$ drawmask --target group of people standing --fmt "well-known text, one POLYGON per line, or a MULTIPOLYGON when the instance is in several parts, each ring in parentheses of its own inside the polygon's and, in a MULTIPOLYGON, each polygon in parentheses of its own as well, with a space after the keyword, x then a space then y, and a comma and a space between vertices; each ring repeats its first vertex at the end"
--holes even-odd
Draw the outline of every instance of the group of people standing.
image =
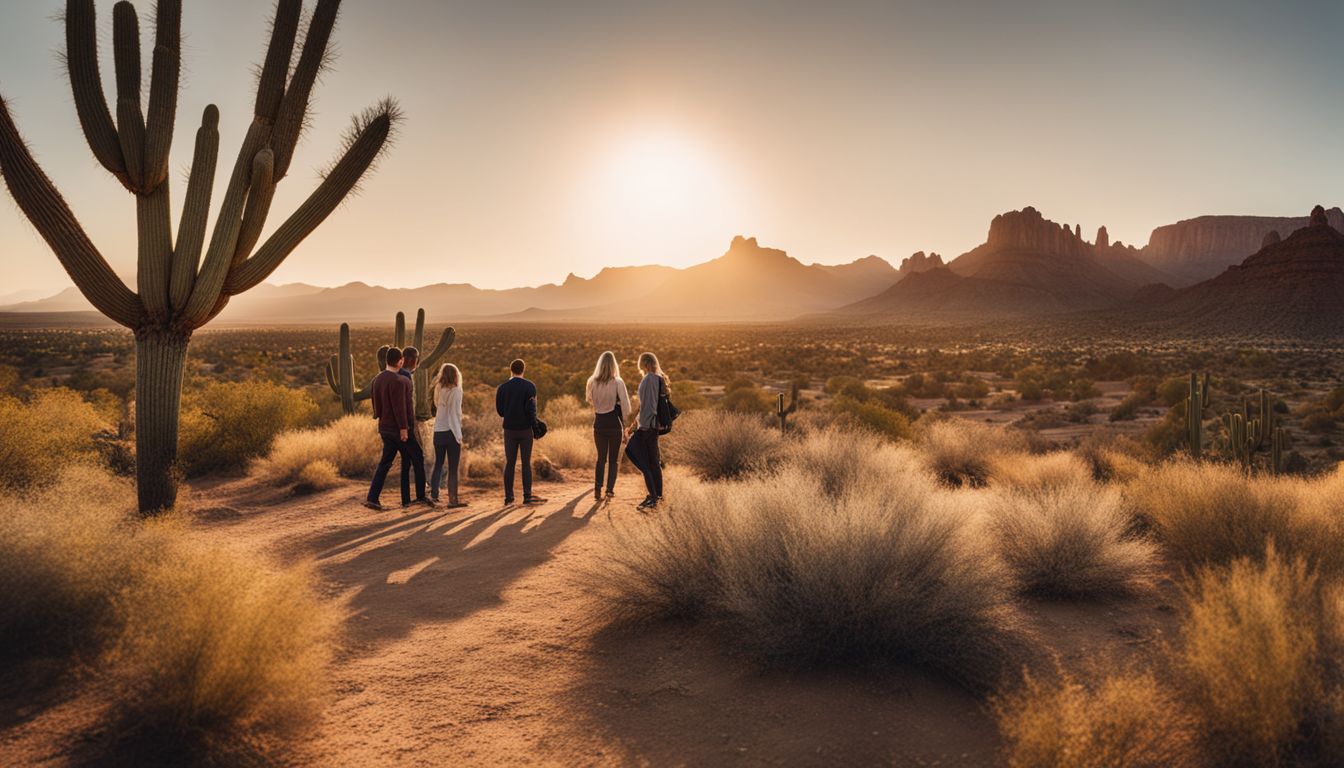
MULTIPOLYGON (((446 477, 449 509, 468 506, 459 497, 458 469, 464 444, 462 433, 463 384, 461 371, 452 363, 442 365, 433 380, 435 414, 433 426, 434 467, 426 487, 425 454, 416 431, 414 377, 420 352, 411 347, 388 349, 385 369, 376 376, 371 387, 371 400, 383 448, 364 506, 382 512, 380 495, 394 461, 401 459, 401 507, 416 504, 438 506, 440 489, 446 477), (415 480, 415 497, 411 496, 411 474, 415 480)), ((660 423, 659 400, 667 402, 669 382, 653 352, 641 353, 638 365, 643 375, 638 386, 639 410, 636 415, 615 354, 603 351, 587 383, 585 396, 594 413, 594 439, 597 450, 594 486, 594 500, 614 497, 622 443, 627 443, 626 454, 643 475, 647 494, 640 508, 654 508, 663 499, 663 489, 659 434, 670 425, 660 423)), ((545 426, 538 418, 536 385, 524 377, 526 363, 519 358, 510 363, 510 378, 496 389, 496 411, 501 419, 504 454, 504 505, 515 504, 515 469, 521 459, 523 504, 532 505, 547 501, 533 493, 532 444, 544 434, 545 426)))

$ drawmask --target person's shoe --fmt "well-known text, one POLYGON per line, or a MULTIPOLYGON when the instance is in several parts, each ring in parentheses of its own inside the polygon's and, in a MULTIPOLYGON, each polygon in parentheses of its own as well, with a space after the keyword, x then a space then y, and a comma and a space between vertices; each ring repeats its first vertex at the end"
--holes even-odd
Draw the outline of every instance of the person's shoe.
POLYGON ((649 496, 638 505, 638 509, 650 509, 656 507, 658 501, 655 497, 649 496))
POLYGON ((510 506, 515 504, 515 498, 510 496, 511 497, 505 497, 504 502, 505 506, 510 506))
POLYGON ((530 497, 525 497, 524 502, 525 505, 533 505, 545 503, 547 500, 546 498, 537 496, 528 496, 530 497))
POLYGON ((414 503, 419 505, 423 505, 431 507, 438 507, 438 502, 434 499, 425 497, 423 498, 416 499, 414 503))
POLYGON ((378 502, 365 500, 362 504, 365 507, 371 510, 380 512, 385 511, 384 507, 378 502))
POLYGON ((456 509, 468 507, 470 503, 458 501, 453 501, 448 503, 447 508, 450 509, 456 509))
POLYGON ((602 501, 603 497, 602 489, 598 488, 594 492, 594 500, 598 502, 602 501))

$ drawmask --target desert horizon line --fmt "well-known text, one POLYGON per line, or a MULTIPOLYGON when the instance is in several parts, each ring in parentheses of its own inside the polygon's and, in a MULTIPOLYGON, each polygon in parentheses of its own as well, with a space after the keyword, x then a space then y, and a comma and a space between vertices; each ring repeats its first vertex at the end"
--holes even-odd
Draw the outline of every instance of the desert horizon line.
MULTIPOLYGON (((570 269, 563 278, 534 283, 508 285, 484 284, 468 281, 438 281, 410 284, 384 284, 358 279, 332 284, 324 284, 308 280, 264 281, 264 285, 275 287, 303 286, 326 290, 356 286, 393 291, 402 290, 418 290, 437 287, 460 287, 483 291, 503 292, 561 286, 573 279, 589 281, 610 270, 656 268, 680 271, 704 264, 728 254, 725 252, 679 266, 653 261, 637 263, 607 264, 586 276, 570 269)), ((790 252, 788 247, 760 242, 760 235, 749 235, 742 229, 729 240, 728 249, 739 239, 753 241, 761 248, 781 251, 790 258, 806 266, 832 267, 850 265, 876 257, 898 271, 908 259, 921 254, 930 256, 942 255, 945 264, 970 251, 949 255, 932 248, 919 249, 896 259, 874 252, 844 260, 808 261, 790 252)), ((1150 227, 1147 241, 1141 245, 1137 241, 1111 236, 1108 242, 1112 245, 1128 245, 1141 251, 1149 245, 1153 232, 1163 227, 1205 218, 1298 218, 1290 214, 1240 213, 1215 213, 1195 215, 1150 227)), ((3 294, 10 297, 39 290, 44 292, 41 296, 17 300, 16 304, 45 300, 77 287, 69 280, 61 285, 48 288, 27 288, 3 294)), ((1035 210, 1049 221, 1054 221, 1032 203, 995 214, 995 218, 1004 214, 1035 210)), ((1102 230, 1109 232, 1107 225, 1100 223, 1091 240, 1084 236, 1085 230, 1079 235, 1085 244, 1096 245, 1096 235, 1102 230)), ((1319 204, 1329 211, 1340 206, 1319 204)), ((1068 227, 1067 220, 1055 222, 1068 227)))

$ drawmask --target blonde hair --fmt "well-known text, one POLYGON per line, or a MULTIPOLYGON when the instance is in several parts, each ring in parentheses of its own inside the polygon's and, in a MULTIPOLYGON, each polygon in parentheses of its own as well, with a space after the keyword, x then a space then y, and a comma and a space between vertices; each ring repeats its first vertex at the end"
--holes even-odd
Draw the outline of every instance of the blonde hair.
POLYGON ((600 355, 593 372, 589 379, 589 383, 605 383, 620 378, 619 364, 613 352, 605 351, 600 355))
POLYGON ((434 389, 450 389, 454 387, 460 387, 462 384, 462 379, 460 371, 454 364, 446 363, 440 366, 439 373, 435 376, 434 389))
POLYGON ((640 355, 638 362, 638 367, 647 373, 652 373, 661 377, 665 383, 670 382, 667 376, 662 370, 657 356, 651 352, 645 352, 640 355))

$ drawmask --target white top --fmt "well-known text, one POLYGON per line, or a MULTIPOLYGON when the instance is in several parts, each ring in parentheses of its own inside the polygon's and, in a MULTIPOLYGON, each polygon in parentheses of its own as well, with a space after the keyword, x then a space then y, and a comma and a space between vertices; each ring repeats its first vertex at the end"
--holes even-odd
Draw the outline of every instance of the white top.
POLYGON ((610 413, 616 406, 618 402, 621 406, 623 418, 628 418, 631 414, 632 407, 630 398, 625 382, 621 378, 617 377, 605 383, 597 382, 589 382, 586 397, 589 403, 593 405, 596 414, 610 413))
POLYGON ((433 428, 434 432, 451 431, 459 444, 463 443, 462 430, 462 386, 454 386, 450 388, 436 387, 434 391, 436 414, 433 428))

